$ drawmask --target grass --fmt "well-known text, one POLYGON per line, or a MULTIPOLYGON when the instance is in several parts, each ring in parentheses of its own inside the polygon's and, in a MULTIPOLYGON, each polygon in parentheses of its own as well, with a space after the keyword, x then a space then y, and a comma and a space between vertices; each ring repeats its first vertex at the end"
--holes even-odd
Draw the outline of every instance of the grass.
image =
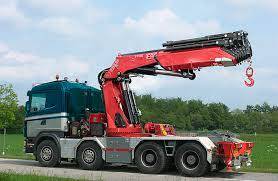
POLYGON ((3 149, 3 134, 0 134, 0 157, 5 158, 12 158, 29 159, 34 159, 33 155, 29 154, 25 154, 23 148, 24 143, 24 139, 23 135, 19 134, 10 134, 6 135, 5 154, 6 155, 2 155, 3 149))
POLYGON ((251 141, 255 143, 255 145, 253 149, 252 156, 251 158, 253 162, 251 167, 247 168, 243 168, 242 171, 264 172, 278 173, 278 134, 261 134, 253 135, 243 134, 242 136, 241 134, 241 139, 245 141, 251 141))
MULTIPOLYGON (((252 159, 253 162, 251 167, 247 168, 243 168, 241 171, 263 172, 267 172, 278 173, 278 134, 260 134, 254 135, 242 134, 241 137, 242 140, 255 142, 255 147, 253 148, 252 159)), ((33 159, 33 155, 26 155, 23 150, 23 144, 24 136, 17 134, 10 134, 12 135, 7 135, 6 140, 6 155, 4 156, 0 153, 0 157, 13 158, 29 159, 33 159)), ((2 154, 3 147, 3 135, 0 134, 0 150, 2 154)))
POLYGON ((11 181, 76 181, 76 179, 65 178, 53 177, 46 176, 42 176, 27 174, 22 174, 10 173, 6 173, 2 172, 4 173, 0 173, 0 180, 11 181))

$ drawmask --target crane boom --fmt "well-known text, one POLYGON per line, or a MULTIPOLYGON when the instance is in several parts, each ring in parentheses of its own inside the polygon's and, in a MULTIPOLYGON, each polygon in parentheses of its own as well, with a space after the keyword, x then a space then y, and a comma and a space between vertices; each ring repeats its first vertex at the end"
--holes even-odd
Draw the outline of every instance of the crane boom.
POLYGON ((175 41, 168 41, 164 44, 162 49, 131 53, 127 54, 121 54, 117 56, 115 61, 110 68, 103 71, 99 74, 99 80, 103 92, 106 110, 108 127, 107 130, 107 134, 111 136, 138 136, 138 134, 143 134, 139 119, 139 110, 137 109, 133 93, 129 88, 130 78, 130 74, 159 75, 159 74, 164 75, 188 78, 192 80, 196 77, 194 71, 203 67, 216 66, 234 66, 252 57, 252 51, 251 46, 247 38, 248 33, 243 31, 234 31, 236 32, 212 35, 199 38, 175 41))
POLYGON ((118 75, 133 72, 154 75, 158 73, 153 68, 152 72, 150 68, 159 65, 166 71, 172 71, 178 73, 188 72, 189 70, 193 70, 204 67, 213 66, 232 66, 250 58, 251 58, 252 54, 251 46, 247 38, 247 33, 243 31, 236 31, 236 32, 221 34, 207 36, 199 38, 176 41, 169 41, 163 44, 164 49, 162 49, 118 55, 115 61, 104 77, 104 78, 109 79, 117 78, 118 75))

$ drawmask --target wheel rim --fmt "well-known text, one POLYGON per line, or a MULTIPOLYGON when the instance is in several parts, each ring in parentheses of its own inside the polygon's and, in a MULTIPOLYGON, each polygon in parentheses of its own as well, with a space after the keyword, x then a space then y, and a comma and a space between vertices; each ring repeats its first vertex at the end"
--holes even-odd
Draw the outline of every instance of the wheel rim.
POLYGON ((141 160, 142 164, 146 167, 152 167, 156 164, 158 159, 157 155, 155 151, 151 149, 147 149, 149 150, 144 150, 141 155, 141 160))
POLYGON ((41 151, 41 158, 45 161, 50 161, 51 160, 53 151, 52 151, 51 147, 47 146, 44 146, 41 151))
POLYGON ((87 149, 83 151, 82 157, 85 163, 86 162, 88 164, 90 164, 94 162, 95 158, 95 154, 94 150, 90 149, 87 149))
POLYGON ((195 169, 199 165, 200 161, 199 155, 194 151, 185 151, 187 152, 183 153, 181 161, 184 167, 191 170, 195 169))

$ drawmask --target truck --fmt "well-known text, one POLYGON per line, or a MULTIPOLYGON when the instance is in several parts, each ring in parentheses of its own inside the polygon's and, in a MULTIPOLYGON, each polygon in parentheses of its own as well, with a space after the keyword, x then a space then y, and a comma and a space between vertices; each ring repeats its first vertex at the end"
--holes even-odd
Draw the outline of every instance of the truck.
POLYGON ((218 171, 226 168, 238 168, 251 165, 251 154, 254 143, 243 141, 230 135, 224 134, 216 136, 177 136, 173 125, 148 122, 143 125, 141 118, 141 112, 136 105, 135 96, 129 85, 134 76, 148 75, 153 76, 162 75, 185 78, 192 80, 196 78, 195 72, 203 67, 220 66, 226 67, 240 64, 251 59, 252 51, 250 43, 247 37, 248 33, 244 31, 235 31, 235 32, 211 35, 192 39, 165 42, 162 49, 118 55, 111 67, 105 69, 98 74, 99 89, 77 81, 70 81, 66 78, 61 80, 57 75, 56 80, 35 86, 27 92, 28 100, 26 104, 26 117, 24 122, 25 152, 33 154, 38 162, 43 166, 48 167, 58 166, 62 161, 75 162, 83 169, 94 170, 99 170, 106 164, 116 164, 135 165, 142 173, 153 174, 158 174, 172 167, 177 169, 181 175, 199 177, 210 171, 218 171))

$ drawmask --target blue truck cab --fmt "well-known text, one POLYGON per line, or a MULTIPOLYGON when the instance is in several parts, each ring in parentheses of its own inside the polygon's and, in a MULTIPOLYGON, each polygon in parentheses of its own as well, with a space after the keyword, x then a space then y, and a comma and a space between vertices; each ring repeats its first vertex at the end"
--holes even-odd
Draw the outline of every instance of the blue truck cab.
POLYGON ((78 121, 85 117, 85 110, 89 111, 92 113, 104 113, 104 107, 102 95, 100 90, 82 83, 72 82, 65 80, 55 81, 41 84, 34 87, 27 93, 28 99, 26 103, 26 115, 24 123, 25 149, 25 153, 34 153, 35 147, 41 140, 47 137, 51 137, 54 141, 62 137, 66 137, 69 131, 69 122, 78 121))

